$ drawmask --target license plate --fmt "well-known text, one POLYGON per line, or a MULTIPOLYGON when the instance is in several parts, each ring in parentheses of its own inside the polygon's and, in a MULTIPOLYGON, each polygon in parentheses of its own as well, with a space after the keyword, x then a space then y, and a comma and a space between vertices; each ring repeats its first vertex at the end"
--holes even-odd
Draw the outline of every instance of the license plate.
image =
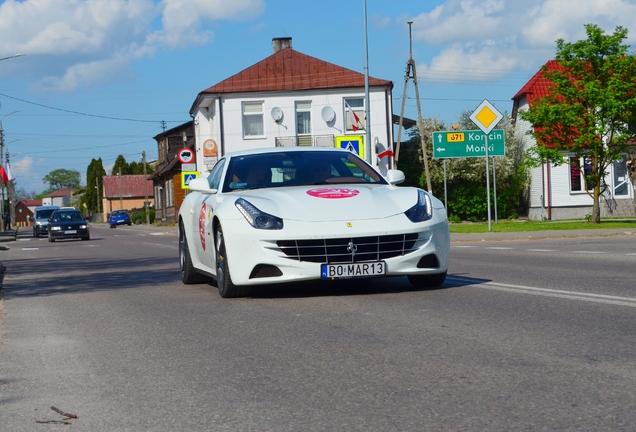
POLYGON ((77 232, 77 230, 68 230, 64 231, 64 234, 76 234, 77 232))
POLYGON ((386 265, 384 261, 380 261, 376 262, 355 263, 339 264, 321 264, 321 278, 343 278, 364 277, 386 275, 386 265))

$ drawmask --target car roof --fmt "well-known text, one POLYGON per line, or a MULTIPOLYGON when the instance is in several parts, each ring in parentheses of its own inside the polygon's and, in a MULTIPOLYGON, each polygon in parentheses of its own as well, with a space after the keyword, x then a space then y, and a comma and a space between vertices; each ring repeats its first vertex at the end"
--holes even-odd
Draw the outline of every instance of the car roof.
POLYGON ((274 153, 305 152, 314 152, 318 153, 323 152, 345 152, 350 153, 348 150, 340 148, 311 147, 305 147, 302 146, 298 147, 274 147, 251 149, 243 150, 232 152, 228 152, 225 157, 233 157, 249 155, 266 154, 274 153))
POLYGON ((36 210, 46 210, 51 209, 56 210, 60 208, 61 207, 57 206, 48 205, 46 206, 40 206, 36 207, 36 210))

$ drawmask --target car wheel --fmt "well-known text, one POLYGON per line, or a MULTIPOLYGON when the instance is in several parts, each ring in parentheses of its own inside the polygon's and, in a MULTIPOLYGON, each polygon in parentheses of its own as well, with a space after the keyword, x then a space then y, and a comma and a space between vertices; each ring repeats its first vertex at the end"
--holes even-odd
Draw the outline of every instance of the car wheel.
POLYGON ((34 228, 33 233, 34 238, 38 238, 39 236, 39 235, 36 231, 34 228))
POLYGON ((184 230, 183 224, 180 224, 179 229, 179 258, 181 279, 184 284, 199 284, 208 282, 210 278, 202 274, 197 272, 193 266, 186 237, 184 230))
POLYGON ((130 222, 126 224, 129 226, 131 226, 131 222, 130 222))
POLYGON ((90 240, 90 234, 88 234, 87 236, 80 238, 85 241, 90 240))
POLYGON ((116 227, 116 225, 110 225, 110 227, 111 229, 116 227))
POLYGON ((225 251, 224 238, 221 227, 219 226, 216 232, 216 269, 217 285, 220 294, 222 298, 243 297, 249 295, 249 287, 241 286, 237 286, 233 284, 229 270, 229 261, 225 251))
POLYGON ((53 242, 55 242, 55 239, 52 238, 50 234, 49 233, 48 240, 48 241, 52 243, 53 242))
POLYGON ((431 288, 435 288, 441 286, 444 282, 447 275, 447 271, 442 273, 429 275, 409 275, 408 277, 409 281, 414 287, 424 289, 431 288))

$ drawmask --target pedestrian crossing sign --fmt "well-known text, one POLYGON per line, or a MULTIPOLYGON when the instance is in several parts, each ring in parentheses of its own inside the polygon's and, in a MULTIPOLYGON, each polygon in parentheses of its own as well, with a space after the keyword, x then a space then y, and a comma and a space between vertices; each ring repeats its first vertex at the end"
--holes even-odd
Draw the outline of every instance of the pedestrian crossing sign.
POLYGON ((190 180, 191 181, 199 177, 199 173, 197 171, 187 172, 189 171, 185 171, 181 173, 181 178, 182 182, 181 183, 182 189, 189 189, 190 180))
POLYGON ((348 150, 362 158, 364 158, 364 136, 337 136, 336 139, 336 148, 342 148, 348 150))

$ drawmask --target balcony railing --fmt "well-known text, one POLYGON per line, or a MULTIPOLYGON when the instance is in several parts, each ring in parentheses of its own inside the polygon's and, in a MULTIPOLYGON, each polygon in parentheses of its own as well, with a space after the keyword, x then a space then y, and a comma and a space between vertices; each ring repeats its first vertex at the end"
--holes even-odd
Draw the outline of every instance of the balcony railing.
POLYGON ((275 137, 275 143, 277 147, 311 146, 331 148, 335 147, 335 135, 318 135, 314 136, 310 135, 304 135, 302 136, 275 137))

